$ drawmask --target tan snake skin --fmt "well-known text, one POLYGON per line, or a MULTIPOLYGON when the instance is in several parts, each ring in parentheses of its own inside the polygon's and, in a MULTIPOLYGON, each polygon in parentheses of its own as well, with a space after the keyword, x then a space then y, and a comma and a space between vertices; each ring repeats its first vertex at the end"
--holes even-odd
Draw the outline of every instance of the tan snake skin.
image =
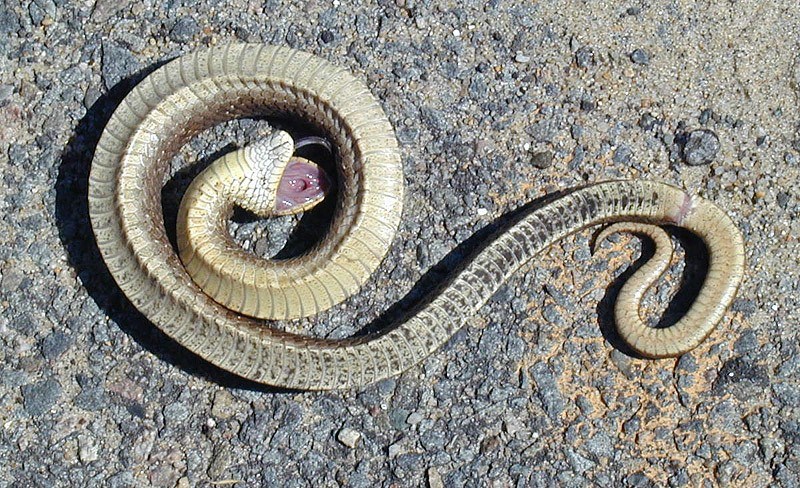
POLYGON ((338 168, 338 203, 328 234, 306 254, 289 260, 269 262, 235 249, 244 264, 225 276, 207 279, 244 313, 269 308, 264 315, 281 318, 311 315, 340 302, 355 292, 383 259, 398 226, 403 198, 403 179, 397 145, 389 122, 368 89, 350 73, 308 53, 280 47, 236 44, 201 51, 176 59, 150 74, 131 91, 111 117, 97 147, 90 174, 89 210, 98 246, 112 275, 133 304, 169 336, 208 361, 237 375, 270 385, 312 390, 355 387, 395 375, 418 363, 446 342, 517 269, 555 241, 592 225, 615 221, 638 222, 623 225, 655 237, 660 250, 666 242, 653 223, 682 226, 700 237, 708 248, 709 268, 700 293, 684 317, 669 329, 647 328, 637 313, 642 294, 662 272, 669 254, 662 251, 623 287, 615 310, 621 336, 639 353, 650 358, 680 355, 704 341, 733 299, 744 271, 743 238, 729 217, 713 204, 667 184, 643 181, 606 182, 581 188, 527 213, 483 248, 432 299, 404 321, 375 334, 339 340, 304 337, 271 329, 266 322, 225 308, 203 292, 187 272, 166 236, 161 209, 161 188, 172 156, 196 133, 231 118, 280 114, 311 122, 334 143, 338 168), (266 283, 270 291, 251 291, 234 277, 250 274, 253 283, 266 283))

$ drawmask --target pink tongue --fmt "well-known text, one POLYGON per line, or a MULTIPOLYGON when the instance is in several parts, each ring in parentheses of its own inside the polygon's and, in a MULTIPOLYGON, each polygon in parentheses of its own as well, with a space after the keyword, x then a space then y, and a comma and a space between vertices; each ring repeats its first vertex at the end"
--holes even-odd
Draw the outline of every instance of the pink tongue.
POLYGON ((306 204, 320 200, 324 197, 330 186, 328 176, 319 166, 297 159, 291 159, 287 165, 278 186, 275 209, 279 212, 287 212, 296 207, 301 207, 306 204))

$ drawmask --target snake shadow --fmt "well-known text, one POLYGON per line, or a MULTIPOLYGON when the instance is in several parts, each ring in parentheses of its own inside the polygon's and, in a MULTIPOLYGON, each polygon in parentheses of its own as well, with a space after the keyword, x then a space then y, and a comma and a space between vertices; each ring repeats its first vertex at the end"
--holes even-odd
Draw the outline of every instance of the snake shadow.
MULTIPOLYGON (((61 241, 67 252, 69 262, 92 299, 115 324, 142 347, 169 364, 224 387, 272 393, 290 393, 294 390, 271 387, 242 378, 215 366, 185 348, 155 327, 129 301, 117 286, 106 266, 95 242, 88 211, 88 181, 92 158, 101 134, 112 113, 135 84, 167 61, 152 65, 122 80, 93 104, 75 128, 62 155, 56 185, 55 215, 61 241)), ((355 335, 364 335, 384 331, 396 325, 431 301, 439 288, 446 286, 470 258, 490 243, 493 237, 518 221, 533 210, 567 193, 566 191, 542 197, 506 214, 478 231, 451 251, 438 263, 428 270, 406 295, 355 335)), ((687 310, 700 288, 705 265, 702 258, 705 246, 690 234, 677 230, 673 231, 687 250, 687 261, 680 290, 668 307, 658 327, 670 325, 687 310), (700 254, 700 263, 691 257, 700 254)), ((612 283, 597 308, 601 332, 613 346, 630 355, 635 356, 619 337, 613 325, 613 303, 624 281, 647 260, 646 244, 642 257, 612 283)), ((179 199, 191 177, 231 148, 226 147, 203 159, 191 168, 178 173, 167 182, 164 205, 164 216, 170 238, 174 240, 174 221, 179 199)), ((297 248, 290 250, 289 255, 310 244, 304 242, 309 236, 301 230, 310 225, 300 225, 301 231, 294 236, 297 248)), ((312 223, 320 219, 320 215, 311 214, 309 219, 312 223)), ((323 217, 330 212, 329 208, 319 212, 323 217)), ((247 221, 247 216, 234 217, 247 221)))

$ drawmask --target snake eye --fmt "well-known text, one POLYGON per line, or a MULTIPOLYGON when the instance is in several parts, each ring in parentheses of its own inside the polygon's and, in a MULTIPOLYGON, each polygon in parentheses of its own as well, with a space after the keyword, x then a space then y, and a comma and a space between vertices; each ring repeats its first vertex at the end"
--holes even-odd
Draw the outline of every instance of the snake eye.
POLYGON ((323 169, 314 163, 303 158, 293 157, 287 164, 276 191, 275 208, 276 213, 282 215, 296 213, 309 209, 321 201, 330 189, 330 179, 323 169))

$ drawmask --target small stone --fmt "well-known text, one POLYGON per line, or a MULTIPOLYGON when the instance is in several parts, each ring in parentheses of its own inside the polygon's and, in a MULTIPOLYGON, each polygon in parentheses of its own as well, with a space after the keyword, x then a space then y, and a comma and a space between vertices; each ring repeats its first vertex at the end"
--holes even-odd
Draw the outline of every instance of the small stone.
POLYGON ((640 14, 642 10, 640 7, 630 7, 626 10, 626 14, 630 16, 636 16, 640 14))
POLYGON ((429 467, 427 471, 427 480, 429 488, 444 488, 443 480, 438 470, 434 467, 429 467))
POLYGON ((170 464, 159 464, 151 467, 148 474, 151 485, 156 486, 175 486, 180 476, 180 474, 174 466, 170 464))
POLYGON ((420 423, 424 418, 423 415, 418 412, 414 412, 410 414, 406 420, 407 423, 411 425, 415 425, 420 423))
POLYGON ((334 39, 335 37, 333 32, 329 30, 325 30, 321 32, 320 37, 321 42, 325 44, 331 43, 334 39))
POLYGON ((44 338, 41 347, 42 353, 46 359, 51 360, 55 359, 65 352, 71 343, 71 341, 68 335, 61 331, 55 331, 44 338))
POLYGON ((91 19, 99 23, 103 23, 108 21, 112 17, 124 6, 115 0, 96 0, 94 3, 94 7, 91 14, 91 19))
POLYGON ((442 431, 434 428, 426 431, 420 436, 420 443, 423 447, 425 449, 429 451, 434 451, 442 449, 449 440, 442 431))
POLYGON ((612 157, 613 162, 617 164, 626 165, 629 163, 632 157, 632 150, 628 147, 624 145, 621 145, 616 148, 612 157))
POLYGON ((734 351, 740 354, 743 354, 755 350, 759 347, 759 342, 757 337, 755 333, 752 329, 745 329, 740 335, 736 341, 734 345, 734 351))
POLYGON ((681 373, 693 373, 697 371, 698 365, 696 360, 693 355, 689 354, 685 354, 680 357, 676 366, 676 370, 681 373))
POLYGON ((388 447, 388 455, 390 459, 396 457, 404 452, 406 452, 406 448, 402 444, 401 442, 396 442, 388 447))
POLYGON ((337 440, 342 444, 350 448, 355 448, 357 444, 361 437, 361 433, 355 430, 345 427, 340 430, 337 434, 337 440))
POLYGON ((133 56, 129 50, 124 48, 113 42, 106 41, 102 43, 102 75, 103 81, 107 89, 111 89, 121 81, 138 70, 140 66, 137 59, 133 56))
POLYGON ((576 399, 576 404, 580 410, 582 414, 586 416, 591 414, 594 410, 594 407, 592 403, 587 397, 583 395, 579 395, 576 399))
POLYGON ((647 52, 641 49, 636 49, 630 54, 630 58, 633 63, 641 65, 648 65, 650 61, 650 58, 647 52))
POLYGON ((800 388, 790 382, 783 383, 776 383, 772 385, 772 389, 778 402, 786 406, 796 408, 800 407, 800 388))
POLYGON ((2 84, 0 87, 0 106, 13 94, 14 90, 13 85, 6 84, 2 84))
POLYGON ((537 387, 536 394, 539 399, 546 414, 552 419, 557 419, 563 411, 564 407, 564 400, 558 388, 555 375, 550 367, 544 362, 539 361, 529 369, 531 376, 537 387))
POLYGON ((402 408, 398 408, 390 410, 388 413, 390 423, 396 430, 400 430, 404 429, 409 413, 408 411, 402 408))
POLYGON ((0 35, 6 37, 16 32, 21 28, 20 19, 18 15, 13 8, 4 8, 0 10, 0 35))
POLYGON ((573 151, 572 158, 568 165, 570 170, 574 170, 578 168, 584 160, 585 154, 585 150, 583 146, 577 145, 573 151))
POLYGON ((794 166, 798 164, 798 159, 793 153, 789 152, 785 152, 784 157, 784 161, 788 164, 794 166))
POLYGON ((89 86, 87 90, 83 100, 84 107, 88 109, 92 107, 94 104, 102 95, 99 89, 95 86, 89 86))
POLYGON ((95 439, 89 436, 80 435, 78 438, 78 456, 82 463, 89 463, 95 461, 99 458, 99 447, 95 439))
POLYGON ((643 129, 649 131, 653 130, 658 123, 658 119, 657 119, 649 113, 644 113, 640 118, 638 125, 643 129))
POLYGON ((623 422, 623 430, 626 434, 630 435, 634 434, 639 431, 640 427, 640 421, 638 417, 633 417, 623 422))
POLYGON ((521 53, 516 53, 515 58, 514 58, 516 62, 521 63, 527 63, 531 60, 530 56, 525 55, 521 53))
POLYGON ((243 41, 251 41, 253 38, 249 30, 241 26, 239 26, 234 29, 234 33, 237 38, 243 41))
POLYGON ((187 42, 193 39, 200 31, 200 26, 192 17, 181 17, 174 25, 169 34, 170 39, 176 42, 187 42))
POLYGON ((633 367, 633 363, 630 357, 621 352, 614 348, 611 353, 610 358, 613 364, 623 373, 626 378, 631 379, 636 378, 636 373, 633 367))
POLYGON ((226 390, 218 390, 215 395, 211 410, 211 415, 219 419, 227 419, 233 416, 236 410, 234 407, 235 398, 226 390))
POLYGON ((503 423, 503 428, 508 434, 512 436, 523 429, 524 427, 523 423, 515 417, 509 415, 504 418, 503 423))
POLYGON ((24 408, 30 415, 37 416, 44 414, 55 404, 63 392, 60 384, 56 379, 52 378, 47 380, 36 383, 23 386, 22 391, 24 408))
POLYGON ((583 473, 591 470, 595 466, 594 462, 575 451, 571 448, 567 448, 565 452, 567 461, 576 473, 583 473))
POLYGON ((684 468, 679 468, 669 479, 669 487, 682 487, 688 485, 690 482, 690 478, 686 469, 684 468))
POLYGON ((488 92, 488 86, 481 75, 476 75, 470 82, 468 89, 471 97, 475 99, 484 99, 488 92))
POLYGON ((624 479, 624 485, 634 488, 647 488, 656 486, 644 473, 640 472, 636 472, 628 476, 624 479))
POLYGON ((693 166, 709 164, 714 160, 720 148, 720 142, 718 136, 712 131, 705 129, 699 129, 691 132, 688 136, 683 152, 684 159, 687 164, 693 166))
POLYGON ((576 64, 581 68, 589 68, 595 64, 594 52, 592 48, 587 46, 583 46, 575 52, 575 56, 576 64))
POLYGON ((535 167, 540 169, 544 169, 550 167, 553 163, 553 153, 549 151, 542 151, 534 154, 531 159, 531 164, 535 167))
POLYGON ((215 449, 206 472, 211 480, 216 480, 221 479, 223 475, 230 465, 232 458, 230 449, 224 445, 220 445, 215 449))
POLYGON ((700 124, 705 125, 706 125, 713 116, 713 113, 711 109, 704 109, 701 113, 699 118, 698 120, 700 124))
POLYGON ((779 207, 786 210, 792 198, 790 192, 780 191, 776 197, 776 201, 779 207))

